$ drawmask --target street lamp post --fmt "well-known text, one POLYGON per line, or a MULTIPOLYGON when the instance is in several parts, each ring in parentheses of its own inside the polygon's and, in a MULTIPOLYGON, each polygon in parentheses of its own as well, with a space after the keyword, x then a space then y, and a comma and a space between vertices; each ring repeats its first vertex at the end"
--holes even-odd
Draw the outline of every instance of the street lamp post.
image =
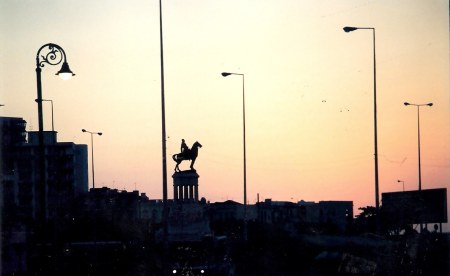
POLYGON ((42 101, 47 101, 51 103, 51 107, 52 123, 52 130, 54 133, 54 113, 53 104, 53 100, 42 99, 42 101))
POLYGON ((246 211, 247 207, 246 174, 246 135, 245 104, 245 79, 244 74, 238 73, 223 72, 220 74, 224 77, 226 77, 230 75, 237 75, 242 76, 242 93, 243 115, 243 172, 244 192, 243 190, 244 198, 244 240, 247 240, 247 216, 246 211))
POLYGON ((37 97, 36 101, 38 105, 38 122, 39 126, 38 139, 39 166, 40 180, 39 188, 41 208, 40 213, 40 218, 43 223, 46 219, 46 180, 45 154, 44 137, 43 112, 42 107, 42 89, 41 76, 42 68, 46 65, 44 64, 55 65, 62 63, 61 69, 55 74, 60 76, 62 79, 67 80, 76 75, 70 70, 65 52, 60 46, 52 43, 47 43, 39 48, 36 55, 36 66, 37 88, 37 97), (41 51, 45 51, 42 54, 41 51))
POLYGON ((379 189, 378 166, 378 154, 377 131, 377 112, 376 89, 376 62, 375 39, 375 28, 371 27, 347 27, 342 28, 345 32, 349 32, 354 31, 360 29, 367 29, 373 31, 373 75, 374 97, 374 149, 375 177, 375 196, 376 210, 378 215, 379 207, 379 189))
POLYGON ((95 183, 94 166, 94 148, 93 135, 96 134, 100 136, 103 134, 100 132, 94 132, 88 131, 84 129, 82 129, 82 132, 86 132, 90 134, 91 136, 91 157, 92 179, 92 186, 93 190, 95 187, 95 183))
POLYGON ((406 102, 404 104, 405 106, 412 105, 417 107, 417 113, 418 131, 418 179, 419 183, 418 186, 419 191, 420 191, 422 187, 421 184, 421 160, 420 141, 420 113, 419 111, 421 106, 430 106, 430 108, 433 104, 434 103, 420 104, 414 104, 406 102))
POLYGON ((397 180, 398 184, 399 183, 401 182, 403 185, 403 193, 405 191, 404 186, 404 181, 400 180, 397 180))
POLYGON ((159 9, 160 49, 160 64, 161 86, 161 108, 162 130, 162 176, 163 208, 162 222, 163 226, 163 234, 164 246, 166 247, 167 243, 168 231, 168 217, 169 209, 168 211, 167 179, 167 162, 166 153, 167 149, 166 144, 166 129, 165 114, 165 110, 164 71, 163 38, 162 15, 162 2, 163 1, 159 0, 159 9))

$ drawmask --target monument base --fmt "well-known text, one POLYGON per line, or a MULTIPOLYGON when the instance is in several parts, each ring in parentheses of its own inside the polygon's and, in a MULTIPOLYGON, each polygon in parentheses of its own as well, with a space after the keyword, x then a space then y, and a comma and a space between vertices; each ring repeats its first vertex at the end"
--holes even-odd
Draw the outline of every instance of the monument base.
POLYGON ((207 216, 204 210, 204 206, 200 204, 192 203, 184 203, 182 204, 177 204, 171 207, 169 218, 168 229, 168 239, 173 242, 176 241, 201 241, 206 235, 210 235, 211 231, 209 225, 209 221, 207 216))
POLYGON ((173 179, 174 194, 174 201, 178 203, 187 202, 198 202, 198 180, 199 176, 195 170, 189 170, 185 171, 176 172, 172 175, 173 179))

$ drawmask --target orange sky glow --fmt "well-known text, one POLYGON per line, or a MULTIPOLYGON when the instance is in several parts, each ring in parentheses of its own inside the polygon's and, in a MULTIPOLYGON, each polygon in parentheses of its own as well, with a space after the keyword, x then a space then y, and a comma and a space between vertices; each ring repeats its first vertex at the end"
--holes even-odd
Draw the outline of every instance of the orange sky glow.
MULTIPOLYGON (((242 80, 240 76, 221 77, 220 72, 227 71, 245 74, 247 154, 247 197, 250 204, 269 198, 288 201, 353 200, 356 215, 360 206, 374 205, 373 42, 370 29, 344 33, 343 26, 376 27, 379 181, 380 193, 403 190, 399 179, 404 181, 406 191, 418 189, 417 115, 415 107, 402 105, 406 101, 419 104, 433 102, 433 106, 420 108, 422 188, 449 188, 450 171, 449 22, 448 1, 440 0, 423 1, 419 0, 379 1, 250 0, 246 1, 163 0, 163 20, 168 173, 169 198, 172 198, 172 176, 174 164, 170 157, 179 151, 182 137, 190 147, 197 140, 203 145, 195 165, 199 176, 199 194, 212 202, 228 200, 243 202, 242 80)), ((42 45, 52 42, 64 48, 71 68, 77 75, 68 82, 54 76, 60 67, 47 65, 43 69, 43 98, 54 100, 55 126, 59 140, 90 145, 90 137, 80 129, 103 132, 103 136, 94 138, 96 185, 129 190, 137 189, 155 200, 162 196, 160 57, 158 0, 108 1, 69 0, 65 1, 35 0, 0 2, 1 49, 0 84, 0 116, 23 117, 27 122, 27 130, 37 130, 35 54, 42 45)), ((45 130, 51 130, 51 106, 44 104, 45 130)), ((187 170, 188 163, 180 166, 187 170)))

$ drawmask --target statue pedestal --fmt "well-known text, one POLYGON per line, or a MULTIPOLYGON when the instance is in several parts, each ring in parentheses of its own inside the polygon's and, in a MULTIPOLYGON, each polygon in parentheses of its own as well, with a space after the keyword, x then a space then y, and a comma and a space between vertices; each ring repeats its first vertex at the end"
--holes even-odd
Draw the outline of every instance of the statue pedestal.
POLYGON ((211 231, 209 227, 209 221, 203 205, 199 204, 198 195, 198 180, 199 176, 195 170, 184 171, 176 172, 172 175, 173 179, 174 195, 174 200, 175 204, 171 206, 168 222, 168 240, 173 241, 185 242, 188 241, 201 241, 205 235, 210 235, 211 231))
POLYGON ((174 201, 179 203, 182 202, 198 202, 198 180, 199 176, 195 170, 184 171, 176 172, 172 175, 173 179, 174 195, 174 201))

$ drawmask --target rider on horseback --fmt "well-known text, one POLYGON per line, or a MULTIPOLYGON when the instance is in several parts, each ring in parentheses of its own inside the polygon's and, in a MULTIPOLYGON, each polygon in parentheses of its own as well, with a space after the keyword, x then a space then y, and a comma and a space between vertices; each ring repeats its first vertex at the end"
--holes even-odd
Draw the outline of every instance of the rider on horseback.
POLYGON ((178 154, 174 154, 172 157, 176 164, 175 168, 175 172, 180 172, 179 165, 182 161, 187 160, 191 160, 191 162, 190 169, 194 171, 195 171, 194 166, 195 161, 198 155, 198 149, 202 147, 202 145, 197 141, 194 143, 191 149, 187 146, 184 139, 182 139, 181 148, 181 152, 178 154))
POLYGON ((181 148, 181 154, 183 157, 188 158, 189 156, 190 150, 188 146, 186 144, 184 139, 182 139, 181 148))

